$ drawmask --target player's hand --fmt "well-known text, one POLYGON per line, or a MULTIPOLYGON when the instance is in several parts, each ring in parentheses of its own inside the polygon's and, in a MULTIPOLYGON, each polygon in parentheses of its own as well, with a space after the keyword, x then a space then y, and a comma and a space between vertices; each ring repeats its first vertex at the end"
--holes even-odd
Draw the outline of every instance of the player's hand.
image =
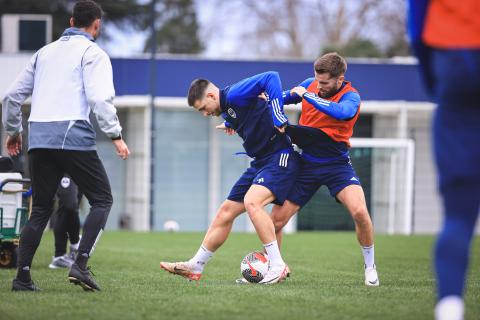
POLYGON ((275 126, 276 129, 281 133, 285 133, 285 129, 287 125, 287 123, 286 123, 280 127, 275 126))
POLYGON ((224 123, 221 124, 216 126, 216 129, 223 130, 224 130, 224 132, 228 135, 234 135, 236 133, 234 129, 226 127, 224 123))
POLYGON ((117 140, 112 140, 113 143, 116 149, 117 155, 124 160, 126 160, 130 154, 130 152, 127 145, 123 139, 119 139, 117 140))
POLYGON ((265 101, 268 101, 268 99, 265 93, 263 91, 262 93, 258 95, 258 99, 259 98, 265 101))
POLYGON ((22 145, 22 138, 21 133, 13 137, 11 136, 7 136, 6 140, 6 144, 7 152, 9 156, 15 156, 19 154, 20 154, 21 149, 22 145))
POLYGON ((303 96, 307 91, 304 87, 300 86, 299 86, 292 88, 290 91, 290 95, 296 94, 297 95, 300 97, 304 97, 303 96))

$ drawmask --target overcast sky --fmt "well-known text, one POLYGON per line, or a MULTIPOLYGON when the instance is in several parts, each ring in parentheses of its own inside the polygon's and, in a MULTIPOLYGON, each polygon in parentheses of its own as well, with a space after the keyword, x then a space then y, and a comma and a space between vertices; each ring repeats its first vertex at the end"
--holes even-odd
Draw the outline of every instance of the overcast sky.
MULTIPOLYGON (((106 50, 112 58, 113 57, 138 56, 143 54, 143 47, 149 32, 142 32, 135 30, 118 30, 114 25, 107 25, 104 27, 108 28, 111 39, 108 41, 104 41, 100 38, 98 42, 100 46, 106 50)), ((197 17, 200 27, 200 31, 206 29, 201 27, 209 24, 208 22, 213 16, 212 3, 211 1, 196 1, 197 13, 197 17), (201 2, 202 5, 197 4, 201 2)), ((201 55, 206 57, 215 58, 222 56, 228 55, 228 50, 229 44, 223 40, 222 44, 222 51, 218 47, 218 43, 209 41, 205 42, 206 48, 204 52, 201 55)), ((227 38, 234 38, 234 34, 227 38)), ((199 36, 203 37, 206 35, 201 35, 199 36)))

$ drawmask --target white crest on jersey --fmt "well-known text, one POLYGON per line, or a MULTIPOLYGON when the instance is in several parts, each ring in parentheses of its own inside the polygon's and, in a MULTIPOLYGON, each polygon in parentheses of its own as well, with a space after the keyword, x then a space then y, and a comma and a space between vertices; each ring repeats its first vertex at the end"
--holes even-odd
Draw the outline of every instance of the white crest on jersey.
POLYGON ((63 177, 61 181, 61 186, 66 189, 67 188, 70 186, 70 178, 66 177, 63 177))
POLYGON ((234 110, 232 108, 228 108, 227 112, 232 118, 236 118, 236 114, 234 110))

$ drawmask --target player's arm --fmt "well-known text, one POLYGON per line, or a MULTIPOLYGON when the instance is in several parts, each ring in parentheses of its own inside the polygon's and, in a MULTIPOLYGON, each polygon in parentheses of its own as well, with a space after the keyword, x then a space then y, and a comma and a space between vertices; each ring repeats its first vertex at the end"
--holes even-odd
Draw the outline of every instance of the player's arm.
POLYGON ((221 124, 216 126, 216 129, 222 130, 228 135, 234 135, 236 132, 231 126, 229 122, 225 121, 221 124))
POLYGON ((243 80, 231 86, 228 95, 229 100, 238 105, 249 105, 252 99, 256 98, 263 92, 266 94, 269 100, 269 104, 272 109, 272 118, 276 127, 280 128, 284 126, 289 122, 283 111, 283 102, 281 81, 278 73, 273 71, 262 73, 243 80))
POLYGON ((38 51, 32 57, 23 71, 22 71, 8 90, 2 102, 2 121, 7 135, 13 137, 18 135, 23 131, 22 122, 22 116, 21 107, 24 101, 32 94, 34 83, 35 64, 38 56, 38 51))
POLYGON ((360 97, 358 93, 354 92, 349 92, 343 95, 338 103, 327 100, 321 98, 317 95, 311 92, 305 92, 302 97, 318 110, 338 120, 349 120, 354 117, 357 112, 360 105, 360 97))
POLYGON ((111 63, 108 57, 104 52, 92 45, 87 50, 83 59, 83 81, 88 104, 95 115, 101 130, 106 133, 108 137, 113 138, 120 136, 122 131, 113 102, 115 94, 113 83, 113 75, 111 63))
POLYGON ((38 55, 38 52, 34 54, 25 68, 8 90, 2 102, 2 119, 3 125, 7 134, 6 144, 7 152, 10 156, 15 156, 21 153, 23 127, 22 126, 22 116, 21 107, 24 101, 32 94, 34 83, 34 79, 35 67, 38 55))
POLYGON ((106 133, 109 138, 111 138, 118 155, 123 159, 128 159, 130 152, 121 135, 122 129, 113 102, 115 94, 113 82, 113 73, 110 60, 106 53, 92 44, 87 50, 83 58, 82 70, 83 74, 83 82, 88 103, 97 120, 99 126, 102 131, 106 133))
MULTIPOLYGON (((283 103, 284 105, 301 103, 302 99, 303 98, 290 90, 286 90, 282 92, 283 99, 283 103)), ((302 87, 306 90, 309 86, 314 80, 315 78, 312 77, 305 80, 297 86, 302 87)))

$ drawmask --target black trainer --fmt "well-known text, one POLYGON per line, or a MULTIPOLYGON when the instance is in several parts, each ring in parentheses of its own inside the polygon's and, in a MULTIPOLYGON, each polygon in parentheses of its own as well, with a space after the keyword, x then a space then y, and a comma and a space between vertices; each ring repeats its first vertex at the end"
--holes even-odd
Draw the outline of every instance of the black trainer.
POLYGON ((90 291, 101 290, 99 286, 96 283, 93 277, 89 267, 83 270, 75 263, 74 263, 71 268, 69 273, 68 278, 70 282, 76 285, 80 285, 85 291, 90 291))
POLYGON ((36 286, 33 281, 28 282, 24 282, 19 280, 15 278, 12 282, 12 291, 41 291, 41 289, 36 286))

